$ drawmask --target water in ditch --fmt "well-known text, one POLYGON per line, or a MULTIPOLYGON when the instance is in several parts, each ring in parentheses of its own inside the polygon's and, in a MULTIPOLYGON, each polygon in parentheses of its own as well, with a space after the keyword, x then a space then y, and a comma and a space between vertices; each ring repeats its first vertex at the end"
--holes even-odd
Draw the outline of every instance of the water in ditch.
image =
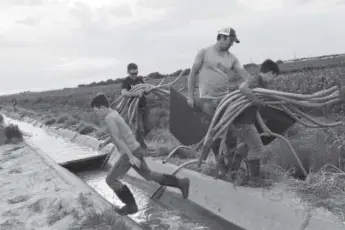
MULTIPOLYGON (((240 229, 238 228, 233 228, 216 218, 212 217, 206 217, 208 215, 199 210, 192 212, 192 208, 185 210, 179 209, 178 205, 173 208, 164 206, 150 199, 151 194, 147 194, 132 183, 125 182, 133 192, 139 207, 139 212, 129 216, 131 218, 145 229, 174 230, 181 230, 185 229, 196 230, 223 230, 240 229)), ((27 138, 39 148, 50 155, 54 159, 57 161, 61 161, 64 159, 59 159, 59 156, 66 157, 66 154, 72 154, 80 156, 94 155, 95 151, 87 147, 70 142, 70 141, 47 132, 45 129, 36 127, 28 123, 6 118, 6 122, 14 123, 18 125, 20 129, 30 134, 27 138)), ((121 201, 116 196, 109 187, 105 183, 105 172, 97 170, 92 170, 76 174, 93 188, 101 195, 113 204, 116 205, 122 205, 121 201)))

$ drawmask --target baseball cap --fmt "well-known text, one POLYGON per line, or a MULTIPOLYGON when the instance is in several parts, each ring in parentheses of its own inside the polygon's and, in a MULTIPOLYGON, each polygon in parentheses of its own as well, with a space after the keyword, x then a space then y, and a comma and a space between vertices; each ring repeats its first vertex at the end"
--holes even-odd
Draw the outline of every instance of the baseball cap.
POLYGON ((237 37, 236 32, 233 28, 229 27, 225 27, 227 28, 223 28, 219 30, 218 29, 218 34, 220 34, 228 36, 233 37, 235 38, 235 42, 238 43, 240 43, 240 41, 237 37))

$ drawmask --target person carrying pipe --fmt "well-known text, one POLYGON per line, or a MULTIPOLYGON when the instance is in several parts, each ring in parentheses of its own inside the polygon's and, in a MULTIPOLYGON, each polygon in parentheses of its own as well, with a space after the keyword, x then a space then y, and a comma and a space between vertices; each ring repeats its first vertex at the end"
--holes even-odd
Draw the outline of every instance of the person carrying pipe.
POLYGON ((5 128, 4 119, 2 114, 0 114, 0 146, 5 144, 6 143, 5 128))
MULTIPOLYGON (((212 118, 217 107, 223 97, 228 94, 235 84, 236 78, 232 71, 238 74, 244 80, 249 82, 254 82, 255 78, 248 73, 240 63, 237 57, 228 50, 236 43, 240 43, 235 30, 231 27, 227 27, 219 30, 217 34, 217 40, 215 44, 201 49, 197 54, 188 78, 188 93, 187 102, 190 107, 198 107, 212 118), (197 100, 194 92, 197 74, 199 79, 199 97, 197 100)), ((236 175, 237 169, 240 167, 242 159, 241 154, 234 154, 237 144, 237 128, 239 128, 245 144, 248 148, 248 164, 251 179, 259 178, 260 174, 260 157, 263 150, 263 146, 258 132, 254 124, 256 110, 250 107, 249 111, 244 111, 243 116, 236 121, 228 128, 226 141, 227 151, 226 155, 228 162, 232 162, 234 166, 231 173, 232 175, 236 175), (244 114, 253 114, 255 115, 245 115, 244 114)), ((217 159, 221 140, 217 139, 211 147, 217 159)), ((251 96, 250 98, 255 108, 264 106, 263 102, 257 98, 251 96)), ((244 84, 243 88, 247 95, 251 95, 244 84)))
POLYGON ((160 185, 178 188, 181 192, 184 199, 187 199, 189 194, 189 185, 190 183, 188 178, 178 178, 173 175, 165 174, 153 171, 149 168, 144 158, 147 150, 142 147, 135 138, 132 131, 128 125, 117 111, 110 108, 109 99, 103 94, 97 94, 91 101, 91 106, 96 114, 105 124, 108 132, 109 132, 114 144, 118 148, 121 155, 119 159, 110 170, 106 178, 106 182, 108 185, 125 205, 121 208, 117 209, 117 212, 123 215, 133 214, 137 212, 138 208, 134 197, 128 186, 122 183, 119 179, 123 177, 132 167, 144 178, 149 181, 153 181, 159 183, 160 185))
POLYGON ((16 113, 17 110, 16 109, 17 101, 14 97, 12 100, 12 102, 13 108, 16 113))
MULTIPOLYGON (((236 149, 236 152, 228 158, 237 159, 234 163, 234 170, 239 170, 242 159, 249 159, 248 164, 252 179, 259 177, 260 173, 260 157, 256 155, 249 155, 257 153, 254 151, 249 151, 257 146, 250 146, 251 142, 246 141, 245 138, 250 138, 255 139, 255 143, 258 143, 258 147, 257 152, 262 151, 263 145, 258 131, 255 126, 256 115, 259 110, 265 106, 265 104, 259 106, 254 106, 247 109, 236 119, 236 123, 248 124, 251 128, 247 130, 245 129, 240 130, 240 134, 237 139, 237 143, 243 142, 245 144, 240 147, 236 149)), ((256 100, 255 95, 252 91, 253 88, 268 88, 268 84, 274 80, 280 73, 279 67, 277 63, 267 58, 261 65, 259 74, 253 76, 252 78, 248 79, 240 84, 239 89, 249 100, 256 100)))
POLYGON ((145 96, 145 92, 130 92, 131 88, 136 85, 138 84, 142 84, 144 83, 143 78, 142 76, 138 76, 138 68, 137 64, 133 63, 129 63, 127 67, 127 71, 128 75, 122 82, 121 87, 121 94, 126 97, 140 97, 139 104, 138 106, 139 110, 136 118, 138 122, 138 128, 136 132, 136 138, 137 140, 143 148, 147 148, 147 146, 145 142, 145 137, 149 131, 149 125, 148 127, 149 122, 148 120, 149 114, 149 110, 147 106, 147 102, 145 96))

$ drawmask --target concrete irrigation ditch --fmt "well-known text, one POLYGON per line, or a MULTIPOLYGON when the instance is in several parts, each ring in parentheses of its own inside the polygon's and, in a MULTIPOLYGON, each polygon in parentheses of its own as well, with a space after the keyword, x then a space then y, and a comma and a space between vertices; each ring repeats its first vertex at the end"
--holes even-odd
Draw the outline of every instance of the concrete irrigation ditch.
MULTIPOLYGON (((311 218, 305 210, 304 204, 297 201, 294 195, 285 192, 278 186, 269 191, 260 189, 240 187, 234 188, 232 184, 219 180, 215 180, 210 177, 184 168, 179 174, 191 178, 191 183, 190 196, 189 200, 220 217, 245 229, 300 229, 307 218, 309 222, 305 229, 343 229, 344 227, 338 219, 330 213, 319 210, 315 210, 311 218), (279 193, 279 201, 272 201, 271 198, 279 193)), ((69 130, 46 127, 47 130, 64 137, 69 140, 73 139, 74 142, 82 145, 86 145, 94 150, 98 150, 99 141, 95 138, 85 135, 78 134, 69 130)), ((149 166, 158 171, 167 173, 171 173, 177 166, 168 163, 164 164, 152 158, 147 158, 149 166)), ((142 183, 146 183, 142 179, 134 170, 129 170, 129 178, 134 181, 138 180, 142 183)), ((32 123, 43 128, 45 126, 30 118, 24 117, 23 121, 32 123)), ((169 187, 168 192, 161 199, 161 203, 169 198, 166 197, 177 192, 169 187)), ((153 193, 158 186, 151 183, 148 187, 153 193)), ((112 149, 111 143, 103 150, 105 154, 112 149)))

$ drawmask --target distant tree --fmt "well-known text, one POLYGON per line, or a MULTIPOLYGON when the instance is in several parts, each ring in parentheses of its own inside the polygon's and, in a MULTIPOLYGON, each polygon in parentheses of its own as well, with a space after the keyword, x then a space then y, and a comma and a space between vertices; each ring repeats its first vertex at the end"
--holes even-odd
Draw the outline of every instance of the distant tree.
POLYGON ((282 64, 285 63, 281 60, 277 60, 277 64, 282 64))
POLYGON ((153 72, 149 74, 148 73, 148 77, 153 79, 157 79, 162 78, 165 76, 163 75, 158 72, 153 72))
POLYGON ((258 67, 258 65, 254 63, 247 63, 249 64, 244 64, 244 68, 252 68, 255 67, 253 68, 258 67))
POLYGON ((188 68, 188 70, 187 68, 184 74, 185 75, 189 75, 190 74, 190 70, 192 69, 188 68))
POLYGON ((168 75, 173 76, 178 76, 180 74, 182 74, 180 73, 184 70, 180 69, 176 71, 171 74, 168 75))
POLYGON ((112 79, 108 79, 106 82, 106 84, 114 84, 114 80, 112 79))
POLYGON ((114 83, 117 84, 122 82, 123 78, 118 78, 114 80, 114 83))

